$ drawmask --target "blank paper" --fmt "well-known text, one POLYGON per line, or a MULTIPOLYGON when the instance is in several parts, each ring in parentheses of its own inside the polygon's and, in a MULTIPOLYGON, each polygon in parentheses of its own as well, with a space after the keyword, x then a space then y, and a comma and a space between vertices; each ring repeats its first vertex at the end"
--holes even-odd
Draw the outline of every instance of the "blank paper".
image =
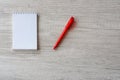
POLYGON ((12 48, 15 49, 37 49, 37 14, 33 13, 32 14, 30 13, 27 14, 23 13, 25 14, 21 13, 23 14, 17 13, 16 13, 12 15, 12 19, 13 31, 13 44, 12 48))

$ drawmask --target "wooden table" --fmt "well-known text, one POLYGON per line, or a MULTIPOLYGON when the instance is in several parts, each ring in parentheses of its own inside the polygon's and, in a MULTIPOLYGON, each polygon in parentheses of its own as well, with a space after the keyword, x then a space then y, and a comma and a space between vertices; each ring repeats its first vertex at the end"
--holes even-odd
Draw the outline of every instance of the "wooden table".
POLYGON ((0 0, 0 80, 120 80, 120 0, 0 0), (11 49, 12 43, 12 19, 11 15, 16 12, 23 13, 28 13, 35 12, 39 14, 38 21, 38 28, 39 34, 38 32, 39 40, 38 39, 39 51, 26 50, 28 51, 14 51, 11 49), (70 16, 75 16, 75 22, 74 24, 61 44, 56 51, 52 50, 53 45, 61 32, 70 16))

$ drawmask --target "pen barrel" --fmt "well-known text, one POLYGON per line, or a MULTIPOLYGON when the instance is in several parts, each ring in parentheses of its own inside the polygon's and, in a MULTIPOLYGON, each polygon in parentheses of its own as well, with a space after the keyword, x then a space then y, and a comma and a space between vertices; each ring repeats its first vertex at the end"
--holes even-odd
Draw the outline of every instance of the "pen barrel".
POLYGON ((65 26, 65 27, 57 41, 55 45, 54 44, 54 49, 59 45, 65 35, 72 24, 74 22, 74 18, 72 17, 71 17, 65 26))

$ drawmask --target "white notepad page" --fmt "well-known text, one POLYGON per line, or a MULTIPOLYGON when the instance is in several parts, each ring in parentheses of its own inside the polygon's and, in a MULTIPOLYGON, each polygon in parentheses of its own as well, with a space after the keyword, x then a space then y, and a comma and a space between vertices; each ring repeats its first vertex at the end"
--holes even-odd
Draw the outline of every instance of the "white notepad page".
POLYGON ((13 44, 12 48, 15 49, 37 49, 37 14, 33 13, 27 13, 29 14, 23 13, 16 13, 12 15, 12 19, 13 31, 13 44))

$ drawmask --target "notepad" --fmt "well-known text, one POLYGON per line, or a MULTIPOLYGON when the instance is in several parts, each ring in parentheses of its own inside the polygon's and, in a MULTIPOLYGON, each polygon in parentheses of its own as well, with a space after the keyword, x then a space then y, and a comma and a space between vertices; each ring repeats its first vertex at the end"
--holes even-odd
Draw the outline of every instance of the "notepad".
POLYGON ((29 14, 23 13, 14 13, 16 14, 12 14, 12 19, 13 33, 13 38, 12 42, 13 40, 12 48, 15 49, 28 49, 26 50, 31 49, 35 49, 36 51, 37 47, 37 14, 33 13, 27 13, 29 14))

